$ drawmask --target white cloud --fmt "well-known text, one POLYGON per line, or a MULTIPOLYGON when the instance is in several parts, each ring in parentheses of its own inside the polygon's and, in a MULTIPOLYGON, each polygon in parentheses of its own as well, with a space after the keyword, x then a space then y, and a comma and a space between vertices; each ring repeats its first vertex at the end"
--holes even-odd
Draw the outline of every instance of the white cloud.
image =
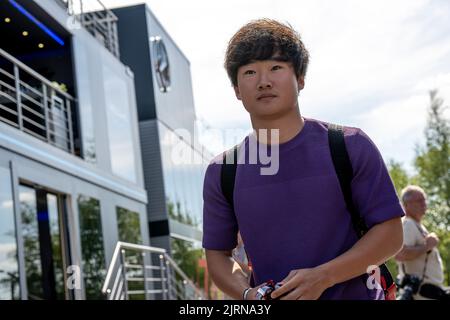
MULTIPOLYGON (((15 270, 17 268, 17 264, 14 259, 10 259, 9 254, 10 254, 16 250, 16 244, 14 243, 0 243, 0 270, 11 271, 15 270)), ((0 277, 4 275, 0 274, 0 277)))
MULTIPOLYGON (((410 162, 414 154, 413 146, 421 137, 425 123, 425 110, 428 104, 427 91, 439 87, 445 100, 450 102, 450 96, 446 93, 450 87, 446 77, 450 74, 450 2, 445 0, 392 0, 369 1, 349 0, 336 1, 320 0, 313 1, 275 0, 182 1, 178 0, 146 1, 161 23, 191 62, 194 97, 197 115, 215 128, 228 128, 232 126, 250 129, 249 117, 239 101, 235 98, 222 65, 226 45, 233 33, 246 22, 255 18, 268 17, 290 22, 300 32, 312 58, 305 88, 300 97, 301 112, 306 116, 346 124, 352 124, 364 128, 371 134, 385 157, 410 162)), ((129 5, 139 1, 103 0, 106 5, 129 5)))
MULTIPOLYGON (((411 95, 402 99, 394 100, 390 100, 375 107, 367 113, 362 113, 353 117, 351 123, 364 129, 379 147, 386 161, 389 159, 394 159, 403 163, 408 170, 413 173, 412 160, 415 154, 415 146, 424 144, 424 135, 423 131, 426 125, 428 107, 430 103, 429 91, 432 89, 439 89, 439 98, 443 98, 447 106, 450 104, 450 73, 445 74, 440 74, 419 80, 415 86, 411 89, 411 95)), ((450 108, 447 108, 445 115, 450 118, 450 108)))
POLYGON ((427 95, 416 95, 402 100, 390 101, 379 106, 366 113, 355 116, 353 122, 367 133, 379 148, 386 162, 390 159, 394 159, 403 162, 409 171, 412 171, 411 163, 414 153, 415 144, 423 142, 423 132, 417 128, 424 128, 426 121, 426 109, 429 99, 427 95))

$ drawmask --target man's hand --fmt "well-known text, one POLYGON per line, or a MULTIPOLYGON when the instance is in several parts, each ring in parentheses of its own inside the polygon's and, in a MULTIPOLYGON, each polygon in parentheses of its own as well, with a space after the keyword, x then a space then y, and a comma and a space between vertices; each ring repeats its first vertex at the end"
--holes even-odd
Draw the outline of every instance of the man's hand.
POLYGON ((439 244, 439 239, 435 233, 429 233, 431 234, 427 235, 426 240, 427 251, 429 251, 431 250, 439 244))
POLYGON ((272 292, 271 296, 273 300, 280 297, 280 300, 315 300, 319 298, 326 289, 332 286, 332 284, 328 276, 321 268, 317 267, 318 268, 292 270, 287 277, 281 281, 282 287, 272 292))

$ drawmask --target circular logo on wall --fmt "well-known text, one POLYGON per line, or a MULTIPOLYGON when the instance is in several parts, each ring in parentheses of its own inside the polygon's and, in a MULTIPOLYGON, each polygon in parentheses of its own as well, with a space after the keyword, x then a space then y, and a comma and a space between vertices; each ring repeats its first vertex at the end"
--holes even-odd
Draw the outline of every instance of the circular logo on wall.
POLYGON ((151 37, 150 40, 152 44, 154 55, 154 64, 153 62, 154 67, 159 88, 161 92, 167 92, 170 88, 171 81, 170 80, 170 67, 169 60, 166 48, 161 38, 157 36, 155 37, 151 37))

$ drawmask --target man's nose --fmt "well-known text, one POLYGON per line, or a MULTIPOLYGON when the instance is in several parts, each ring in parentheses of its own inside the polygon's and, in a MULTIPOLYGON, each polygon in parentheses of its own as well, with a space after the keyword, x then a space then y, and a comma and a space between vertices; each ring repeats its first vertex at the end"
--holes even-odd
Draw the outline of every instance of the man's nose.
POLYGON ((260 78, 258 84, 258 88, 259 90, 268 89, 272 88, 272 83, 269 78, 265 75, 263 73, 260 78))

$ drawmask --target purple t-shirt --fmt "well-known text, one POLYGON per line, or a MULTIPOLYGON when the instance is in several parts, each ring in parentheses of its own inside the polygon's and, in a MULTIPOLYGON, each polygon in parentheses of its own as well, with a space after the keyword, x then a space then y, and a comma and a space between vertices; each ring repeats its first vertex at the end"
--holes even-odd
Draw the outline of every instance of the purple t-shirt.
MULTIPOLYGON (((237 245, 237 233, 239 229, 253 268, 255 284, 257 285, 271 279, 277 282, 285 278, 291 270, 316 267, 333 259, 350 249, 358 239, 351 222, 332 161, 328 141, 328 131, 326 123, 311 119, 305 119, 305 126, 296 136, 287 142, 279 145, 279 171, 274 175, 260 175, 260 168, 269 165, 249 164, 248 157, 249 152, 241 152, 239 157, 246 157, 247 161, 242 165, 242 158, 238 161, 234 193, 235 215, 222 193, 220 178, 222 154, 215 158, 207 168, 204 184, 203 248, 214 250, 231 250, 237 245)), ((384 221, 404 215, 393 185, 379 151, 366 134, 357 128, 346 127, 344 131, 345 141, 353 169, 352 192, 354 204, 369 228, 384 221)), ((375 290, 369 290, 366 285, 366 277, 364 275, 326 289, 320 299, 373 299, 375 290)), ((241 146, 248 151, 250 137, 246 138, 241 146)))

